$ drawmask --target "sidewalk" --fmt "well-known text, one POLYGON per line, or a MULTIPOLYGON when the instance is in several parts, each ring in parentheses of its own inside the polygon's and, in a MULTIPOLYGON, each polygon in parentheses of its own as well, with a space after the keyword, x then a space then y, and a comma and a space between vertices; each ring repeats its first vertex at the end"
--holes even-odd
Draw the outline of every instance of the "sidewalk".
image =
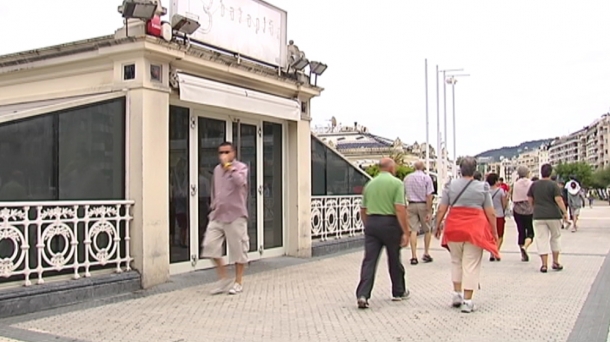
MULTIPOLYGON (((485 255, 480 291, 475 294, 478 311, 468 316, 450 308, 451 292, 449 254, 433 239, 433 263, 409 266, 410 250, 403 250, 403 261, 407 270, 411 298, 404 302, 392 302, 385 258, 381 259, 370 309, 362 311, 356 309, 354 292, 358 279, 362 250, 308 261, 283 258, 256 262, 252 269, 268 268, 267 270, 247 275, 243 293, 237 296, 209 296, 210 284, 180 287, 181 277, 172 277, 178 289, 169 292, 151 291, 99 303, 93 303, 0 321, 0 335, 25 341, 91 341, 168 342, 172 341, 197 342, 257 342, 344 341, 348 342, 439 341, 580 341, 586 332, 572 332, 576 328, 583 329, 591 320, 578 320, 580 313, 604 319, 608 317, 609 307, 585 305, 587 312, 581 312, 610 247, 610 207, 601 206, 582 210, 581 230, 577 233, 564 232, 564 271, 540 274, 538 257, 533 252, 529 263, 521 263, 516 242, 516 229, 511 219, 507 223, 503 260, 498 263, 490 263, 485 255), (279 267, 282 262, 290 265, 279 267)), ((211 272, 207 271, 183 276, 201 280, 209 279, 211 272)), ((607 293, 590 294, 606 298, 610 296, 610 286, 598 287, 607 293)), ((594 323, 596 327, 605 329, 604 340, 608 332, 608 325, 594 323)))

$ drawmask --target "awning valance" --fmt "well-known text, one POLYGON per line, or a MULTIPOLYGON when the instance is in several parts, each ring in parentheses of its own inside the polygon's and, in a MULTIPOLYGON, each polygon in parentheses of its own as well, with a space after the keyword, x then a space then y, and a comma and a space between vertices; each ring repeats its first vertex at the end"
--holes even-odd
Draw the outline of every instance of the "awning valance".
POLYGON ((90 95, 86 95, 71 97, 45 100, 6 105, 0 106, 0 124, 8 122, 59 111, 105 101, 120 97, 126 96, 126 92, 114 92, 109 93, 90 95))
POLYGON ((178 73, 180 92, 180 100, 243 112, 268 116, 280 119, 295 121, 300 120, 301 107, 298 101, 267 94, 198 77, 189 75, 182 73, 178 73))

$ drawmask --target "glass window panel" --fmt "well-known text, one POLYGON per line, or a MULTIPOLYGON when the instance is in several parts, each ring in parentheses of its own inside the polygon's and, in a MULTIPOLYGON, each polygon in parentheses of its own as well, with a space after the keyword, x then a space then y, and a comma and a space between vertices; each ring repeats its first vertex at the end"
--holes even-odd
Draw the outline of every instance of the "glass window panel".
POLYGON ((57 193, 55 148, 54 147, 56 122, 54 115, 45 115, 33 118, 1 124, 0 129, 0 201, 35 201, 56 199, 57 193))
POLYGON ((263 127, 263 201, 264 212, 263 216, 264 222, 264 248, 270 248, 281 247, 283 244, 283 212, 282 208, 283 184, 283 138, 282 125, 274 123, 264 122, 263 127))
POLYGON ((248 173, 249 177, 248 182, 249 187, 248 204, 248 211, 249 215, 248 224, 248 233, 250 241, 250 246, 249 251, 252 252, 258 250, 259 244, 257 232, 258 232, 257 225, 258 220, 257 211, 258 200, 257 193, 257 162, 258 158, 257 147, 257 141, 258 131, 257 126, 243 123, 239 123, 233 122, 232 127, 233 137, 233 142, 237 150, 238 159, 248 166, 248 173))
POLYGON ((311 140, 311 172, 312 196, 321 196, 326 195, 326 152, 327 148, 316 139, 312 137, 311 140))
POLYGON ((73 109, 58 113, 58 153, 59 167, 58 171, 59 191, 58 200, 101 200, 124 199, 125 157, 125 99, 119 99, 73 109))
POLYGON ((199 197, 198 202, 199 246, 202 246, 203 239, 207 228, 208 222, 209 209, 211 198, 211 184, 213 177, 214 168, 219 164, 218 146, 226 140, 226 121, 200 117, 198 120, 198 146, 199 166, 198 179, 199 183, 198 188, 198 193, 199 197))
POLYGON ((170 218, 169 240, 170 246, 170 263, 182 262, 190 260, 190 240, 188 231, 189 225, 189 133, 190 126, 189 117, 189 108, 170 106, 169 144, 170 154, 169 170, 170 218))

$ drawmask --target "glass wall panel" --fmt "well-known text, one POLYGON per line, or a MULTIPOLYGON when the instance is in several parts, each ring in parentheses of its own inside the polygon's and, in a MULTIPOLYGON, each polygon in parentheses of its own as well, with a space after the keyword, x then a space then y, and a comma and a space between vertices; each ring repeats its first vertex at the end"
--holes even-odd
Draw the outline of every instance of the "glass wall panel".
POLYGON ((75 108, 0 125, 0 201, 81 200, 97 200, 124 199, 125 185, 125 100, 123 98, 75 108))
POLYGON ((189 216, 189 133, 190 125, 189 118, 190 114, 188 108, 170 106, 169 144, 170 158, 169 164, 170 224, 170 237, 169 241, 170 245, 170 263, 182 262, 190 260, 189 216))
POLYGON ((283 212, 282 208, 283 184, 283 136, 282 125, 276 123, 264 122, 263 127, 263 191, 264 197, 263 202, 264 212, 263 216, 264 222, 264 248, 283 247, 283 212))
POLYGON ((326 195, 326 154, 327 148, 321 143, 316 139, 311 138, 311 147, 312 151, 311 158, 312 170, 311 168, 312 176, 312 196, 321 196, 326 195))
POLYGON ((248 166, 248 173, 249 177, 248 182, 249 189, 248 200, 248 211, 249 215, 248 224, 248 232, 250 243, 250 252, 258 250, 259 242, 257 232, 258 232, 257 225, 258 216, 257 207, 258 203, 257 198, 257 164, 258 160, 257 145, 257 126, 243 123, 238 123, 234 122, 232 126, 233 138, 233 142, 237 150, 238 159, 248 166))
POLYGON ((124 100, 106 102, 59 113, 58 155, 59 167, 58 179, 59 183, 59 200, 108 200, 124 198, 125 159, 124 126, 125 121, 123 109, 125 105, 124 100))
POLYGON ((198 120, 198 147, 199 169, 198 177, 199 179, 198 219, 199 229, 199 246, 202 246, 203 239, 207 228, 210 202, 211 198, 211 185, 214 169, 219 163, 218 149, 220 144, 226 140, 226 121, 200 117, 198 120))
POLYGON ((312 137, 312 196, 331 196, 352 195, 361 194, 363 186, 370 179, 356 168, 357 167, 349 163, 342 158, 334 151, 330 149, 316 139, 312 137))
POLYGON ((57 120, 56 115, 45 115, 28 119, 0 124, 0 201, 36 201, 57 199, 57 146, 56 142, 57 120))

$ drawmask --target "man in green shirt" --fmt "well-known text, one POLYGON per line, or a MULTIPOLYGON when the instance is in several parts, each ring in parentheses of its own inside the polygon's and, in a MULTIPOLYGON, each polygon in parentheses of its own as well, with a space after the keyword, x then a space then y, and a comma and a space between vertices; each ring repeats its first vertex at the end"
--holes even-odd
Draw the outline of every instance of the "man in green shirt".
POLYGON ((386 247, 389 271, 392 282, 392 301, 400 301, 409 297, 409 292, 406 288, 405 275, 405 270, 402 264, 400 254, 401 248, 407 245, 410 236, 403 183, 395 177, 396 166, 394 161, 389 158, 384 158, 379 162, 381 173, 364 186, 361 208, 361 216, 365 229, 365 253, 361 268, 361 278, 356 293, 358 300, 358 307, 364 309, 369 307, 368 299, 371 295, 378 261, 382 248, 386 247))

